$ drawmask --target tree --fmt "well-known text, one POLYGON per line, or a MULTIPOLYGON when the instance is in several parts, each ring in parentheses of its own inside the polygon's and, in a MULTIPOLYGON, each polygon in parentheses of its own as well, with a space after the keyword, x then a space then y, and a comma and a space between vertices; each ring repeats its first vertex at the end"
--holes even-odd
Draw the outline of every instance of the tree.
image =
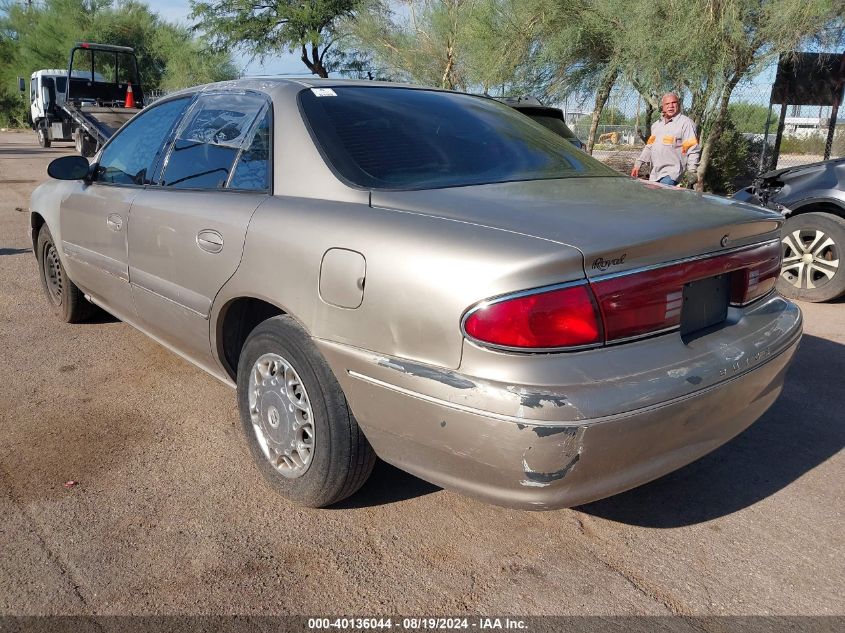
POLYGON ((340 20, 353 16, 362 0, 217 0, 209 2, 191 0, 192 17, 199 20, 196 28, 207 34, 211 42, 220 50, 240 49, 264 60, 268 56, 286 50, 292 52, 297 48, 300 52, 302 61, 311 72, 320 77, 328 77, 331 68, 328 55, 340 36, 335 27, 340 20))
MULTIPOLYGON (((694 37, 691 33, 688 43, 708 51, 703 63, 698 64, 697 73, 688 73, 688 86, 699 89, 707 79, 707 90, 713 99, 705 110, 710 112, 700 125, 704 138, 701 161, 699 167, 699 188, 706 178, 713 152, 726 128, 728 120, 730 99, 739 82, 775 59, 781 54, 793 51, 803 42, 812 37, 825 36, 841 45, 843 37, 841 8, 829 0, 708 0, 695 0, 687 3, 702 26, 694 37)), ((673 0, 659 0, 670 4, 673 0)))
POLYGON ((774 112, 770 112, 768 107, 755 104, 741 102, 739 103, 731 103, 728 108, 728 115, 736 130, 742 133, 764 134, 767 120, 769 121, 770 127, 777 124, 777 117, 774 112))
POLYGON ((421 84, 451 89, 468 89, 468 83, 463 46, 467 33, 466 29, 468 20, 477 3, 473 0, 407 0, 401 3, 401 11, 395 11, 388 3, 379 1, 371 2, 358 16, 351 28, 354 46, 369 51, 375 63, 404 79, 421 84))
POLYGON ((234 78, 238 73, 229 53, 214 53, 203 39, 194 37, 188 28, 163 21, 144 4, 133 0, 118 2, 111 0, 45 0, 41 3, 6 2, 0 6, 0 117, 9 122, 20 124, 25 122, 28 102, 18 97, 16 77, 30 77, 35 70, 46 68, 67 68, 69 51, 77 41, 87 41, 130 46, 136 50, 142 82, 147 89, 187 87, 199 83, 234 78))

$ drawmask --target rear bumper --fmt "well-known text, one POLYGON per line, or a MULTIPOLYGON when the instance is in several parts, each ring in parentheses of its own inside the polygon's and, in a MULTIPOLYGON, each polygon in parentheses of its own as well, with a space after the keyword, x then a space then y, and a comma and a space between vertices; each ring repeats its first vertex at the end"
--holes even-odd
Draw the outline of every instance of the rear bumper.
MULTIPOLYGON (((582 504, 638 486, 683 466, 717 448, 748 427, 772 405, 782 389, 785 374, 798 346, 801 334, 801 317, 797 307, 776 296, 757 307, 780 324, 759 329, 759 342, 746 333, 743 344, 759 351, 727 369, 712 367, 722 378, 700 389, 672 398, 673 383, 655 381, 646 371, 636 372, 637 355, 632 356, 624 386, 629 395, 627 408, 617 395, 622 383, 607 381, 605 399, 601 386, 584 374, 583 399, 571 381, 548 389, 480 380, 476 377, 384 357, 331 343, 317 342, 336 373, 365 434, 381 458, 428 481, 499 505, 527 509, 551 509, 582 504), (509 410, 505 404, 516 394, 519 405, 509 410)), ((578 356, 560 355, 554 361, 570 365, 560 375, 572 375, 572 363, 579 364, 578 356)), ((608 361, 620 352, 604 349, 608 361)), ((584 362, 576 373, 587 374, 584 362)))

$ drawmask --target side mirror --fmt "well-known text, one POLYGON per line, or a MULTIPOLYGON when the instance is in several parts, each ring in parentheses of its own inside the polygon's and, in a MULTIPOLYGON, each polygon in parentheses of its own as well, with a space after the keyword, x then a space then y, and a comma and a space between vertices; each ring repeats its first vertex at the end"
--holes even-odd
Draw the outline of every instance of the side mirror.
POLYGON ((26 86, 25 81, 23 77, 17 77, 18 84, 18 88, 19 92, 24 93, 26 92, 26 86))
POLYGON ((47 172, 50 177, 60 180, 80 180, 87 179, 90 172, 90 165, 86 158, 79 156, 64 156, 54 160, 48 165, 47 172))

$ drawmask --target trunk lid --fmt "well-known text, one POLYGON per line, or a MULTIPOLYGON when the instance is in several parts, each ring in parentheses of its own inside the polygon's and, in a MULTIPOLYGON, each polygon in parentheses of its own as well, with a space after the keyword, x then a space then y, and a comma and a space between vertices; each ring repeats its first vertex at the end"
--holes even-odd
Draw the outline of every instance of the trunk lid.
POLYGON ((372 191, 371 206, 422 214, 527 235, 577 248, 582 252, 587 278, 728 250, 778 237, 782 218, 776 213, 730 199, 621 178, 594 177, 516 182, 416 191, 372 191))

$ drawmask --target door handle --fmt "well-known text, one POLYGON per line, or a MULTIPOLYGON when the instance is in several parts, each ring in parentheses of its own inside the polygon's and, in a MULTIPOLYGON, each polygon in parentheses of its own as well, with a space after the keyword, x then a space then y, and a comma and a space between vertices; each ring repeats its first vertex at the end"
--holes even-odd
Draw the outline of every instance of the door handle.
POLYGON ((107 225, 111 230, 116 231, 121 231, 123 223, 123 218, 118 214, 113 214, 109 215, 106 221, 107 225))
POLYGON ((196 242, 198 247, 207 252, 212 253, 218 253, 222 251, 223 247, 223 237, 219 232, 212 230, 204 230, 197 233, 196 242))

